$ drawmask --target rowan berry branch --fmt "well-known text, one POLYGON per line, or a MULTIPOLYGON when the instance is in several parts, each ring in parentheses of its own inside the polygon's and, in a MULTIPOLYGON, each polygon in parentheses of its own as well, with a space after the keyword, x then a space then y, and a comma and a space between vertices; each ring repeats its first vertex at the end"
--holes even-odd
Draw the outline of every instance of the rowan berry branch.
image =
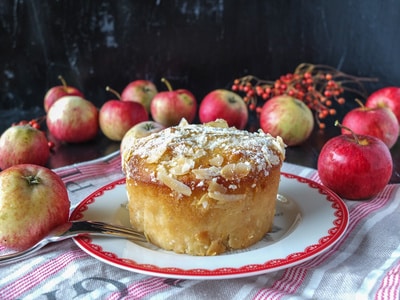
POLYGON ((318 125, 322 130, 326 126, 323 120, 327 117, 337 114, 334 105, 343 105, 346 101, 343 96, 344 92, 349 92, 358 95, 363 98, 367 98, 367 92, 362 82, 378 80, 375 78, 357 77, 340 71, 330 66, 306 63, 299 64, 293 73, 288 73, 273 81, 261 79, 253 75, 249 75, 235 79, 231 88, 234 92, 244 93, 243 99, 247 103, 250 110, 259 113, 263 103, 275 96, 284 95, 288 95, 303 101, 309 108, 315 112, 315 117, 318 125), (261 105, 258 100, 262 100, 261 105))

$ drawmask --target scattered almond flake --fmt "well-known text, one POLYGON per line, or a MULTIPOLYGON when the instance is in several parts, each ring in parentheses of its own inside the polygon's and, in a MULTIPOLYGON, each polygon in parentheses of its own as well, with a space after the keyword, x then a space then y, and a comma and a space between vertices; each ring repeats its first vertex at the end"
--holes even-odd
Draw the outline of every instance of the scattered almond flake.
POLYGON ((208 196, 209 195, 205 194, 197 201, 196 205, 202 205, 204 209, 205 208, 208 207, 208 196))
POLYGON ((206 155, 207 155, 207 152, 203 149, 202 148, 197 150, 194 153, 193 158, 196 159, 197 159, 206 155))
POLYGON ((167 147, 168 143, 163 143, 159 145, 154 147, 149 147, 151 148, 146 150, 149 151, 145 153, 144 152, 142 157, 148 159, 146 159, 147 163, 154 163, 158 162, 167 149, 167 147))
POLYGON ((237 189, 237 185, 233 184, 231 184, 231 186, 230 184, 228 188, 232 190, 233 190, 237 189))
POLYGON ((222 185, 217 183, 216 180, 212 180, 209 185, 208 187, 208 191, 211 192, 226 193, 227 191, 227 189, 222 185))
POLYGON ((219 154, 209 160, 210 165, 214 166, 219 167, 221 166, 224 160, 224 158, 219 154))
POLYGON ((227 120, 221 119, 217 119, 217 120, 206 123, 204 125, 209 127, 220 128, 229 128, 229 126, 227 122, 225 121, 227 120))
POLYGON ((240 162, 238 163, 225 165, 221 170, 221 176, 226 179, 229 180, 239 179, 247 176, 250 172, 251 168, 250 164, 246 163, 242 163, 240 162))
POLYGON ((188 186, 176 179, 169 175, 163 166, 160 165, 158 169, 157 175, 157 179, 167 186, 172 190, 178 192, 176 193, 180 194, 187 196, 191 196, 192 190, 188 186))
POLYGON ((216 176, 219 176, 221 169, 217 167, 212 166, 208 168, 203 168, 193 169, 191 172, 195 175, 196 179, 207 180, 209 180, 216 176))
MULTIPOLYGON (((167 128, 162 131, 153 133, 135 141, 135 145, 127 150, 123 158, 125 162, 132 161, 132 157, 145 159, 146 163, 154 165, 146 171, 152 180, 159 180, 180 196, 185 195, 190 195, 195 187, 203 187, 208 188, 208 192, 226 195, 226 187, 217 183, 217 179, 233 180, 236 182, 229 184, 230 190, 251 172, 253 176, 268 176, 270 167, 281 163, 285 155, 285 145, 280 137, 275 138, 261 130, 253 132, 228 127, 225 121, 220 120, 203 125, 195 124, 189 124, 186 120, 182 120, 180 125, 167 128), (181 176, 188 176, 192 176, 190 187, 181 181, 181 176), (228 157, 223 153, 230 153, 234 157, 240 157, 239 161, 230 162, 228 157), (203 157, 211 157, 207 162, 203 157), (157 167, 157 172, 152 171, 157 167)), ((128 175, 136 173, 136 167, 131 163, 124 167, 128 175)))
POLYGON ((188 121, 184 118, 182 118, 181 121, 180 121, 178 126, 183 127, 188 126, 189 125, 188 121))
POLYGON ((193 168, 195 164, 194 160, 183 156, 182 156, 177 159, 173 160, 173 162, 174 166, 169 170, 172 175, 183 175, 188 173, 193 168))
POLYGON ((213 192, 208 192, 208 195, 209 197, 218 201, 237 201, 245 199, 246 195, 244 194, 229 194, 221 193, 217 191, 213 192))

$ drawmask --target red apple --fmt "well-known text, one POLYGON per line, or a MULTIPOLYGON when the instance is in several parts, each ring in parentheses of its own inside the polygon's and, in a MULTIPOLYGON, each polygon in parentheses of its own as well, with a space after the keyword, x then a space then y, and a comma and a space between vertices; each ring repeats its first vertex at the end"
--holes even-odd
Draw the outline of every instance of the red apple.
MULTIPOLYGON (((370 108, 362 106, 349 111, 345 116, 342 122, 343 126, 350 128, 353 132, 357 134, 374 136, 380 139, 390 148, 396 143, 399 135, 399 124, 395 115, 389 108, 383 107, 370 108)), ((346 133, 348 131, 344 128, 341 128, 342 133, 346 133)))
POLYGON ((135 80, 128 84, 124 89, 121 94, 121 100, 126 101, 132 101, 140 103, 144 106, 147 112, 150 113, 150 106, 151 102, 154 97, 158 92, 156 87, 153 82, 146 80, 135 80))
POLYGON ((303 143, 310 135, 314 127, 314 119, 311 110, 302 101, 287 95, 279 95, 281 96, 276 96, 268 100, 263 106, 260 113, 260 126, 263 131, 269 133, 274 136, 280 136, 288 146, 294 146, 303 143))
POLYGON ((114 141, 121 141, 127 131, 132 127, 138 123, 148 120, 148 114, 143 105, 137 102, 129 101, 121 101, 120 95, 114 90, 107 87, 106 90, 111 92, 116 95, 118 99, 113 99, 108 101, 104 103, 99 112, 99 123, 101 131, 103 132, 105 136, 114 141))
POLYGON ((84 98, 84 96, 82 92, 76 88, 71 86, 68 86, 66 82, 62 76, 57 77, 62 83, 62 85, 56 86, 49 89, 45 95, 44 100, 44 108, 46 113, 47 113, 49 109, 54 103, 55 102, 62 97, 67 96, 78 96, 84 98))
POLYGON ((46 122, 49 132, 57 139, 64 142, 72 143, 76 143, 88 141, 94 138, 97 134, 99 129, 98 110, 90 101, 78 96, 64 96, 54 103, 50 108, 47 114, 46 122))
POLYGON ((69 215, 70 203, 66 187, 58 175, 49 169, 44 167, 31 164, 21 164, 8 168, 0 173, 0 244, 7 248, 19 250, 27 249, 49 233, 54 228, 68 221, 69 215))
POLYGON ((391 87, 385 87, 378 90, 372 93, 367 99, 365 105, 367 107, 373 108, 378 107, 387 107, 393 111, 396 116, 400 125, 400 87, 389 86, 391 87))
POLYGON ((167 127, 176 125, 180 122, 182 118, 185 118, 189 123, 193 121, 196 115, 197 108, 197 104, 196 100, 194 96, 190 91, 183 89, 173 90, 169 82, 164 78, 162 78, 162 82, 166 84, 169 90, 167 91, 160 92, 156 94, 151 102, 150 109, 153 120, 167 127))
POLYGON ((202 123, 205 123, 217 120, 218 119, 223 119, 227 122, 230 127, 235 127, 238 129, 243 129, 246 127, 248 119, 248 110, 246 105, 242 97, 235 93, 231 91, 222 89, 218 89, 212 91, 206 95, 203 99, 200 104, 199 111, 199 118, 202 123))
POLYGON ((137 124, 128 130, 124 136, 121 142, 120 147, 120 152, 122 153, 129 147, 133 144, 136 139, 141 138, 160 131, 166 128, 162 125, 154 121, 145 121, 137 124))
POLYGON ((391 177, 393 168, 393 164, 389 148, 379 139, 375 137, 366 135, 344 134, 329 139, 322 148, 319 156, 317 165, 320 178, 322 183, 343 198, 354 200, 368 199, 378 194, 388 183, 391 177))
POLYGON ((50 153, 48 141, 45 135, 42 131, 27 124, 28 125, 17 125, 9 128, 0 136, 0 169, 6 169, 14 165, 21 164, 32 163, 30 164, 44 165, 47 163, 50 153))

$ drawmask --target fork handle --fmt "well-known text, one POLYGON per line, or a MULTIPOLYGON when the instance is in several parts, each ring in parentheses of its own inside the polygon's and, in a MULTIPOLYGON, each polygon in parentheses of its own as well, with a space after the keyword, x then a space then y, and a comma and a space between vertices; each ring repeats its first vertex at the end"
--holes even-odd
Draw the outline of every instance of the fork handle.
POLYGON ((30 248, 27 249, 23 251, 17 252, 12 253, 4 255, 0 255, 0 265, 4 265, 10 263, 18 261, 26 257, 31 255, 34 252, 42 248, 50 242, 48 242, 44 240, 42 240, 30 248))

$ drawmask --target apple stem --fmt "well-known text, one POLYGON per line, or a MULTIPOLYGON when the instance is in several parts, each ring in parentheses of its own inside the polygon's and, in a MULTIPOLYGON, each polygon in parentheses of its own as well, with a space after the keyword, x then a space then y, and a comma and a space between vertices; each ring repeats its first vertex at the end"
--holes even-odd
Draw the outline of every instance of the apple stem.
POLYGON ((68 87, 67 86, 67 84, 64 78, 60 75, 59 74, 58 78, 61 82, 64 88, 68 87))
POLYGON ((339 126, 339 127, 344 129, 350 131, 350 132, 352 135, 357 144, 360 144, 360 142, 357 136, 350 128, 343 125, 337 120, 336 120, 334 124, 335 126, 339 126))
POLYGON ((121 96, 117 91, 113 89, 108 86, 106 87, 106 91, 108 91, 112 93, 120 100, 121 100, 121 96))
POLYGON ((359 104, 361 108, 365 108, 364 103, 363 105, 362 101, 357 98, 355 98, 355 101, 359 104))
POLYGON ((169 91, 170 91, 174 90, 172 88, 172 86, 169 81, 165 78, 161 78, 161 82, 163 82, 167 87, 169 91))
POLYGON ((153 124, 151 123, 146 123, 145 125, 145 129, 149 131, 155 128, 153 124))
POLYGON ((23 177, 24 178, 27 180, 28 185, 33 185, 40 184, 41 182, 40 178, 36 176, 31 175, 23 177))

